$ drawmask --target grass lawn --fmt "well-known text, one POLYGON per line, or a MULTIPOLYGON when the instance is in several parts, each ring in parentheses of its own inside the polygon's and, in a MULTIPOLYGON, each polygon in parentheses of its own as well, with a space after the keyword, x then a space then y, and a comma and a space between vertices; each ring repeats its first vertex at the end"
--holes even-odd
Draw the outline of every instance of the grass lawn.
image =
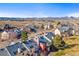
POLYGON ((64 41, 67 42, 65 43, 69 45, 69 47, 63 50, 60 50, 56 52, 52 52, 48 55, 53 56, 79 56, 79 36, 73 36, 71 37, 65 38, 64 41))

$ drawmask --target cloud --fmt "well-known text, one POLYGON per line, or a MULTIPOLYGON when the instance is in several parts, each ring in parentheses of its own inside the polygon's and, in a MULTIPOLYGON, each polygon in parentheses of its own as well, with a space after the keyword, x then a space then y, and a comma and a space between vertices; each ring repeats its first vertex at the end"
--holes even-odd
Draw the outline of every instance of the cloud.
POLYGON ((69 16, 78 17, 79 17, 79 12, 75 12, 77 13, 72 13, 67 16, 71 17, 69 16))

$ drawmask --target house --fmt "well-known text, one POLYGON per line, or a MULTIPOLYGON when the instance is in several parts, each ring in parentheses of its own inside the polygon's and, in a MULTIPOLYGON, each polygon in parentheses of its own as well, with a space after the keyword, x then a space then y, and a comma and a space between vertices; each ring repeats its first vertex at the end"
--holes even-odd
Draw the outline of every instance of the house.
POLYGON ((68 31, 70 27, 66 25, 61 26, 59 29, 61 32, 67 32, 68 31))
POLYGON ((44 30, 48 29, 47 28, 47 25, 44 25, 44 30))
POLYGON ((49 23, 48 23, 44 25, 44 30, 52 29, 53 27, 54 26, 49 23))
POLYGON ((73 36, 75 34, 75 30, 72 28, 71 27, 68 31, 69 36, 73 36))
POLYGON ((38 44, 43 43, 41 44, 46 44, 46 46, 50 46, 52 41, 54 38, 55 34, 51 32, 47 32, 43 35, 37 35, 37 37, 35 37, 34 41, 38 44))
POLYGON ((73 29, 72 33, 76 35, 79 35, 79 25, 75 24, 73 27, 72 25, 73 29))
POLYGON ((54 40, 54 36, 50 35, 52 36, 48 36, 53 33, 49 32, 46 36, 40 36, 39 41, 39 45, 42 51, 42 52, 46 53, 43 55, 47 55, 50 50, 51 45, 52 43, 53 38, 54 40), (52 38, 52 39, 51 40, 51 38, 52 38))
POLYGON ((50 32, 46 32, 45 35, 40 35, 39 40, 39 45, 43 53, 43 51, 47 52, 45 54, 49 53, 51 51, 55 51, 56 49, 56 47, 54 46, 52 46, 54 48, 51 48, 52 43, 53 43, 52 40, 54 40, 55 34, 56 33, 50 32))
POLYGON ((18 29, 14 29, 14 31, 16 34, 17 39, 20 39, 21 37, 21 30, 17 28, 18 29))
POLYGON ((4 30, 9 30, 17 27, 13 26, 15 25, 9 24, 4 24, 3 27, 4 30))
POLYGON ((28 50, 21 44, 23 43, 18 42, 12 45, 10 45, 6 47, 9 52, 11 56, 14 56, 18 54, 24 52, 22 51, 28 50))
POLYGON ((51 40, 54 39, 55 34, 52 32, 47 32, 45 36, 49 39, 51 40))
POLYGON ((8 39, 16 39, 17 36, 15 32, 11 31, 5 31, 1 33, 1 39, 5 40, 8 39))
POLYGON ((34 25, 29 25, 25 27, 32 32, 36 32, 35 33, 37 32, 37 27, 34 25))
POLYGON ((9 35, 9 39, 16 39, 17 35, 16 33, 12 31, 8 31, 9 35))
POLYGON ((38 47, 36 43, 36 42, 33 41, 33 39, 29 39, 31 40, 28 40, 25 42, 24 43, 28 49, 34 48, 38 47))
POLYGON ((71 25, 66 25, 65 24, 61 25, 58 29, 60 30, 61 34, 63 34, 65 36, 71 36, 75 34, 75 31, 71 25))
POLYGON ((10 56, 10 54, 6 48, 2 48, 1 50, 0 48, 0 56, 10 56))
POLYGON ((48 42, 49 42, 44 36, 40 36, 39 41, 40 43, 44 43, 44 44, 48 42))
POLYGON ((55 34, 56 35, 60 35, 61 37, 61 32, 57 27, 57 30, 56 28, 54 32, 55 34))
POLYGON ((9 33, 5 31, 1 33, 1 39, 5 40, 8 39, 9 39, 9 33))
POLYGON ((24 46, 25 45, 28 50, 29 48, 29 52, 33 54, 32 55, 36 56, 34 55, 40 55, 40 51, 39 46, 35 43, 37 42, 33 41, 33 39, 30 40, 26 40, 28 41, 24 42, 24 46))

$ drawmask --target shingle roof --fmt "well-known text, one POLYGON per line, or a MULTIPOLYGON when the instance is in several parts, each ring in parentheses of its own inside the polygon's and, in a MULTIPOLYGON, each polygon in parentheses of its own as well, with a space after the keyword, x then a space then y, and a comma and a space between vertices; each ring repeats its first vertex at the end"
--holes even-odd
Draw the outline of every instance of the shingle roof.
POLYGON ((47 35, 45 35, 47 38, 51 40, 52 38, 53 36, 54 38, 55 34, 51 32, 48 32, 47 35))
POLYGON ((70 27, 68 26, 63 26, 59 28, 58 29, 62 32, 67 32, 68 31, 70 27))
POLYGON ((21 34, 21 30, 17 29, 14 30, 14 32, 18 33, 16 34, 21 34))
POLYGON ((29 40, 24 43, 27 47, 27 48, 31 49, 29 48, 37 48, 38 47, 36 43, 31 39, 32 40, 29 40))
POLYGON ((2 49, 0 49, 0 56, 9 56, 9 55, 8 51, 4 48, 2 49))
POLYGON ((25 27, 30 28, 31 31, 36 32, 37 32, 37 28, 33 25, 29 25, 25 27))
POLYGON ((21 44, 23 43, 18 43, 20 42, 17 43, 13 45, 7 46, 7 49, 12 56, 16 55, 16 54, 18 50, 19 47, 22 51, 26 50, 26 48, 21 44))
POLYGON ((48 42, 44 36, 42 36, 39 38, 39 42, 43 43, 47 43, 48 42))

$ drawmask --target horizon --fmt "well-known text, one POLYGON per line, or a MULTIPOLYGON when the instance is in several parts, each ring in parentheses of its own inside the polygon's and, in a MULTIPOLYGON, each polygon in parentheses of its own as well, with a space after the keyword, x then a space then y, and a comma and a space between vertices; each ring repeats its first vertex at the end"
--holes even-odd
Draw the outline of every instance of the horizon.
POLYGON ((0 18, 65 18, 66 17, 71 18, 71 17, 75 18, 79 18, 79 17, 72 16, 68 16, 58 17, 7 17, 3 16, 5 17, 0 16, 0 18))
POLYGON ((50 17, 72 17, 70 16, 75 17, 79 17, 79 10, 78 6, 79 8, 79 3, 0 3, 0 17, 9 17, 13 18, 11 17, 18 18, 33 18, 38 17, 36 18, 50 17))
POLYGON ((0 15, 0 18, 65 18, 66 17, 71 18, 71 17, 75 18, 79 18, 79 17, 69 16, 57 17, 1 17, 0 15))

